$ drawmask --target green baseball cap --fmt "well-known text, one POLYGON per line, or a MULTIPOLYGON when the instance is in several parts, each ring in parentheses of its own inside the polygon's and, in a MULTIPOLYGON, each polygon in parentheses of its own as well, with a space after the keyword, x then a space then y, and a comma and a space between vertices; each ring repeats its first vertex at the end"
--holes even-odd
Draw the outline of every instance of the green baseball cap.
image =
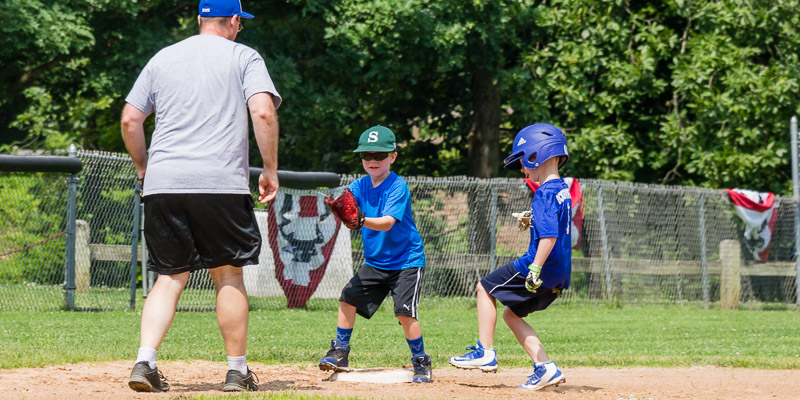
POLYGON ((376 125, 364 131, 361 135, 358 142, 358 147, 352 152, 388 152, 396 150, 396 141, 395 136, 391 130, 381 125, 376 125))

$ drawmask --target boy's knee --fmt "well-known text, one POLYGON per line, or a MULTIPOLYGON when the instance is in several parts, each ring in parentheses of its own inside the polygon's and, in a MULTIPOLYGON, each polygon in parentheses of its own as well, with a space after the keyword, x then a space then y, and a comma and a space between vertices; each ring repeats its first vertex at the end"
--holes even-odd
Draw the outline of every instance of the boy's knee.
POLYGON ((514 313, 510 308, 506 307, 503 312, 503 317, 504 321, 508 322, 511 321, 515 321, 521 319, 521 318, 514 313))
POLYGON ((413 317, 405 315, 397 315, 396 317, 401 324, 412 323, 417 321, 417 319, 413 317))

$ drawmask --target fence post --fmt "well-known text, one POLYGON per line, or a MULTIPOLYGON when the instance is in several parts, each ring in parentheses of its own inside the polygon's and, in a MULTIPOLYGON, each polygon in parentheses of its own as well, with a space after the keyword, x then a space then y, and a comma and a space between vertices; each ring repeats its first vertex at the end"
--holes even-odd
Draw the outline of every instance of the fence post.
POLYGON ((796 276, 796 300, 798 307, 798 311, 800 311, 800 176, 798 172, 798 126, 797 117, 793 116, 790 121, 791 147, 792 175, 793 186, 794 218, 795 252, 796 276))
POLYGON ((601 233, 601 240, 603 252, 603 260, 605 273, 606 289, 606 295, 607 299, 611 299, 612 295, 612 282, 609 251, 606 228, 606 223, 604 215, 603 198, 602 184, 600 184, 598 188, 598 204, 599 218, 601 233))
POLYGON ((78 218, 75 222, 75 280, 77 292, 89 292, 91 281, 91 253, 89 245, 90 239, 90 226, 88 222, 78 218))
POLYGON ((492 184, 491 190, 490 211, 489 221, 490 225, 490 254, 490 270, 493 271, 497 268, 496 245, 497 227, 497 202, 498 192, 496 184, 492 184))
MULTIPOLYGON (((135 310, 136 296, 137 265, 138 263, 138 249, 140 209, 141 198, 140 196, 142 189, 137 181, 135 185, 133 200, 133 220, 131 236, 131 249, 130 284, 130 301, 129 306, 130 310, 135 310)), ((147 278, 143 275, 143 281, 147 278)))
POLYGON ((701 262, 702 284, 703 302, 703 306, 706 311, 709 307, 709 297, 708 276, 707 263, 706 240, 705 221, 704 198, 704 193, 700 193, 698 202, 699 204, 698 210, 699 222, 699 234, 700 242, 701 262))
POLYGON ((721 309, 726 310, 737 310, 741 291, 741 251, 739 242, 735 240, 723 240, 720 244, 720 259, 722 266, 720 285, 720 293, 721 309))
MULTIPOLYGON (((77 186, 79 179, 77 173, 73 173, 67 178, 68 194, 67 209, 66 234, 65 265, 65 307, 69 310, 74 310, 75 306, 75 260, 76 228, 77 186)), ((77 149, 75 145, 71 144, 68 150, 69 157, 77 157, 77 149)))

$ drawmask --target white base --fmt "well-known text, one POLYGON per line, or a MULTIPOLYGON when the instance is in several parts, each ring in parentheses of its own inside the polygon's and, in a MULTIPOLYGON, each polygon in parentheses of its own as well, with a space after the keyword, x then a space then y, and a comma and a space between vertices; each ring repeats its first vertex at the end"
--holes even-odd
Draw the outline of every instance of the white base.
POLYGON ((412 382, 414 374, 412 370, 408 369, 376 368, 368 369, 354 369, 347 372, 336 372, 327 379, 330 381, 359 382, 366 383, 408 383, 412 382))

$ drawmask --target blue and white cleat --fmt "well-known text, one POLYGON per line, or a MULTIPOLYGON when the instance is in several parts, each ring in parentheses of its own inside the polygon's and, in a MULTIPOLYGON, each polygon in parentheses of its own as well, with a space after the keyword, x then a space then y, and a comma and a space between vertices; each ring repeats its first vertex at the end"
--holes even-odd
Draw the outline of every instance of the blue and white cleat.
POLYGON ((531 390, 539 390, 551 386, 557 386, 562 383, 566 382, 565 378, 561 371, 554 362, 550 361, 546 362, 540 363, 538 365, 534 364, 534 373, 530 375, 527 382, 519 386, 518 389, 531 390))
POLYGON ((463 355, 449 358, 449 363, 457 368, 466 369, 479 369, 483 372, 491 372, 496 373, 498 365, 496 359, 496 352, 492 349, 485 349, 481 344, 479 340, 476 345, 465 348, 468 350, 473 350, 463 355))

